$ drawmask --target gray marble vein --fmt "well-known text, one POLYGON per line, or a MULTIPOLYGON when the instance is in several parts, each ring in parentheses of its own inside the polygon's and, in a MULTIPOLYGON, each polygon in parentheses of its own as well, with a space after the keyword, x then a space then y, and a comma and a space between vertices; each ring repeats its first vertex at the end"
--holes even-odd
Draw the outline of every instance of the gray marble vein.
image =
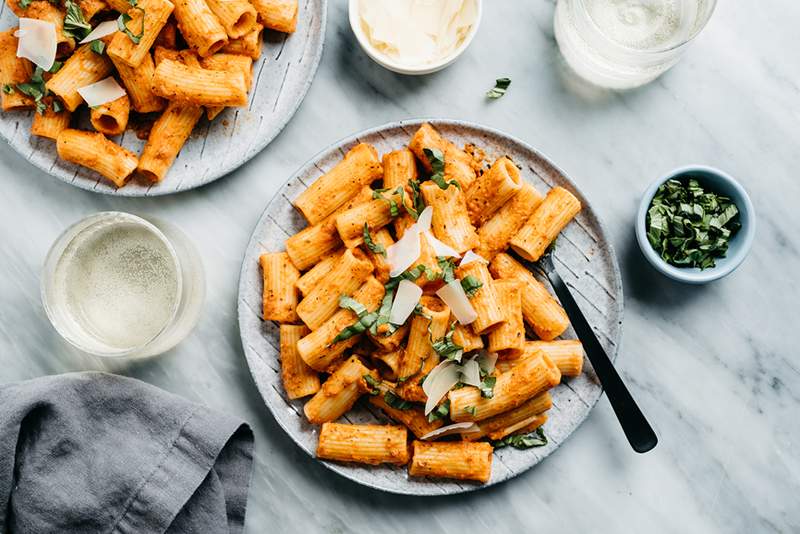
POLYGON ((251 420, 257 435, 256 471, 248 512, 248 532, 531 532, 800 532, 800 359, 797 346, 800 257, 800 181, 796 175, 800 164, 800 61, 795 53, 800 4, 789 0, 774 0, 766 6, 721 1, 710 25, 675 68, 653 84, 625 95, 591 93, 564 75, 552 35, 552 1, 486 0, 483 24, 469 51, 447 71, 420 78, 402 77, 381 69, 360 51, 348 27, 345 0, 330 1, 325 50, 319 72, 301 108, 280 136, 243 168, 209 186, 173 197, 126 199, 97 195, 51 179, 3 144, 0 151, 0 379, 4 382, 79 369, 111 369, 251 420), (395 497, 352 484, 311 460, 284 435, 265 408, 246 367, 236 322, 236 294, 240 264, 251 231, 267 202, 291 173, 322 148, 359 130, 390 121, 423 115, 477 121, 521 138, 548 155, 576 181, 606 225, 622 268, 626 309, 623 341, 617 365, 659 434, 661 444, 649 455, 631 452, 604 397, 583 424, 551 457, 520 477, 480 492, 444 498, 395 497), (110 364, 77 354, 62 342, 48 324, 39 300, 39 272, 49 245, 68 223, 104 208, 159 215, 181 226, 195 241, 205 261, 208 280, 207 303, 198 328, 183 344, 157 360, 110 364), (698 289, 670 282, 649 268, 635 244, 632 223, 640 194, 655 177, 687 162, 717 165, 740 179, 754 199, 759 225, 753 252, 739 270, 724 280, 698 289), (505 98, 487 102, 482 95, 500 75, 513 78, 505 98))

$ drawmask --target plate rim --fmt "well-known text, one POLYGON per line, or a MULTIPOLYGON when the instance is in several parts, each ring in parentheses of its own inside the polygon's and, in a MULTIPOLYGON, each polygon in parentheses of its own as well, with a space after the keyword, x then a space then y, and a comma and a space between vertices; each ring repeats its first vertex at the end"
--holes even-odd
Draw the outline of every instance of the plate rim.
MULTIPOLYGON (((599 383, 600 393, 587 406, 587 410, 575 423, 573 430, 554 448, 541 455, 538 461, 503 478, 482 484, 466 484, 459 489, 436 494, 421 493, 401 488, 367 484, 353 476, 336 463, 320 459, 295 439, 282 420, 275 415, 272 407, 268 402, 251 364, 251 357, 260 358, 257 354, 251 355, 242 326, 242 314, 247 306, 242 295, 246 284, 247 255, 258 242, 256 231, 262 224, 272 206, 288 183, 299 178, 302 171, 311 166, 324 154, 358 140, 362 137, 393 128, 418 126, 426 122, 434 125, 459 126, 483 131, 507 139, 539 157, 565 178, 585 206, 592 206, 570 175, 557 165, 544 153, 516 136, 495 128, 471 121, 432 117, 418 117, 391 121, 341 137, 315 153, 301 164, 279 187, 267 203, 253 227, 244 252, 237 287, 237 325, 239 329, 240 340, 249 372, 262 399, 270 414, 287 437, 313 460, 340 476, 360 486, 398 495, 437 497, 475 492, 513 479, 533 468, 558 450, 579 428, 587 419, 604 393, 604 388, 599 383)), ((611 262, 614 281, 619 298, 615 300, 618 323, 614 351, 610 358, 615 363, 622 345, 624 318, 624 291, 618 259, 615 249, 609 238, 606 226, 592 208, 589 213, 605 238, 605 242, 611 262)))
MULTIPOLYGON (((184 188, 169 190, 163 189, 148 189, 143 192, 133 192, 133 190, 122 187, 115 190, 97 190, 93 188, 94 183, 86 181, 70 182, 53 173, 41 163, 27 158, 13 146, 10 139, 0 129, 0 137, 12 150, 29 164, 40 170, 51 178, 63 183, 97 194, 109 197, 145 198, 165 196, 181 193, 203 187, 224 177, 246 164, 267 147, 285 128, 294 117, 305 98, 316 76, 324 50, 328 11, 328 0, 318 0, 320 4, 321 17, 319 30, 322 37, 319 41, 319 45, 315 48, 309 77, 304 83, 297 99, 294 105, 270 135, 258 140, 250 154, 245 154, 243 158, 224 166, 208 174, 207 178, 184 188)), ((266 28, 262 31, 270 31, 266 28)))

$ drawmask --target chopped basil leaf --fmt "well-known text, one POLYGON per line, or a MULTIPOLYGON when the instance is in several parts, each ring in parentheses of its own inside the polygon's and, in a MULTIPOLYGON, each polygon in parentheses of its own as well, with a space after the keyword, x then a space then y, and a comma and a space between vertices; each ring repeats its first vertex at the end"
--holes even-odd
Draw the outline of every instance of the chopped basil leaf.
POLYGON ((647 237, 652 247, 666 262, 679 267, 696 267, 702 269, 715 267, 715 259, 726 255, 730 239, 741 227, 738 215, 738 209, 730 198, 703 189, 696 179, 690 178, 685 182, 675 179, 669 180, 659 187, 648 210, 646 218, 647 237))
POLYGON ((351 297, 347 296, 341 296, 339 300, 339 307, 350 310, 354 313, 359 317, 363 316, 368 312, 367 308, 356 300, 351 297))
POLYGON ((65 36, 74 38, 76 41, 81 40, 87 36, 92 30, 92 26, 87 22, 79 5, 71 0, 66 0, 64 4, 65 10, 65 14, 62 32, 65 36))
POLYGON ((500 440, 496 440, 491 443, 495 449, 510 446, 517 449, 528 449, 534 447, 538 447, 547 445, 548 441, 541 427, 529 433, 521 435, 510 435, 500 440))
POLYGON ((411 179, 408 182, 411 192, 412 207, 410 207, 404 203, 404 207, 414 220, 417 220, 421 213, 426 207, 421 195, 419 181, 411 179))
POLYGON ((368 223, 364 223, 363 231, 363 235, 364 241, 369 250, 376 254, 386 257, 386 251, 384 246, 379 243, 375 243, 369 231, 368 223))
POLYGON ((19 6, 24 9, 26 9, 30 4, 32 0, 19 0, 19 6))
POLYGON ((486 96, 491 99, 497 99, 505 95, 509 86, 511 82, 510 78, 502 78, 496 79, 495 86, 486 93, 486 96))
MULTIPOLYGON (((377 189, 373 191, 372 196, 373 199, 379 199, 384 201, 388 203, 390 207, 390 213, 391 217, 395 217, 399 216, 399 207, 396 201, 392 197, 388 198, 384 197, 382 193, 389 191, 386 187, 382 189, 377 189)), ((402 199, 402 187, 399 187, 389 193, 391 194, 389 195, 400 194, 402 199)))
POLYGON ((90 49, 94 52, 99 55, 103 54, 105 50, 105 44, 103 41, 99 40, 94 40, 96 41, 92 41, 90 45, 90 49))
POLYGON ((391 281, 385 285, 385 293, 380 306, 377 312, 377 317, 375 321, 370 327, 370 333, 375 336, 380 335, 388 336, 396 331, 397 327, 389 322, 389 319, 396 288, 396 284, 390 287, 391 281), (389 325, 384 331, 379 332, 378 328, 384 325, 389 325))
POLYGON ((437 149, 424 148, 423 151, 430 164, 433 173, 429 179, 438 185, 442 190, 446 190, 451 185, 453 185, 460 189, 461 187, 459 183, 455 180, 446 181, 444 177, 445 162, 443 153, 437 149))
POLYGON ((443 403, 438 405, 433 411, 428 414, 428 422, 432 422, 439 419, 444 420, 449 416, 450 404, 450 400, 446 399, 443 403))
POLYGON ((368 386, 371 388, 370 395, 378 395, 380 392, 379 387, 383 381, 375 379, 371 374, 364 374, 363 377, 368 386))
POLYGON ((142 12, 142 17, 140 30, 138 34, 133 33, 127 26, 127 23, 131 21, 132 17, 128 13, 124 13, 119 16, 117 20, 117 26, 119 30, 129 37, 130 40, 135 44, 139 43, 144 34, 145 10, 132 3, 134 9, 136 9, 142 12))
POLYGON ((138 0, 128 0, 128 3, 133 7, 138 7, 138 0))
POLYGON ((469 275, 462 279, 461 280, 461 285, 465 292, 468 298, 472 298, 476 293, 482 286, 482 282, 472 275, 469 275))
POLYGON ((384 400, 386 404, 393 408, 400 410, 407 410, 413 408, 413 403, 409 401, 405 400, 401 398, 391 391, 387 391, 384 396, 384 400))
POLYGON ((473 417, 477 415, 477 408, 474 406, 467 406, 464 408, 464 412, 471 414, 473 417))
POLYGON ((378 314, 374 312, 369 313, 365 306, 349 296, 342 296, 339 300, 340 307, 351 311, 357 315, 358 319, 355 323, 345 328, 332 340, 331 345, 360 334, 364 332, 372 326, 378 318, 378 314))
POLYGON ((6 94, 10 94, 14 93, 14 87, 9 84, 4 84, 3 88, 3 92, 6 94))
POLYGON ((25 95, 34 99, 34 101, 37 113, 42 114, 46 111, 47 106, 43 100, 43 98, 49 94, 43 78, 44 71, 42 68, 37 66, 33 73, 29 82, 22 83, 15 86, 16 90, 25 95))
POLYGON ((453 336, 456 324, 455 320, 451 325, 448 332, 442 338, 435 341, 431 340, 432 349, 442 358, 460 361, 463 351, 463 347, 457 344, 453 340, 453 336))
POLYGON ((63 109, 62 105, 61 105, 60 101, 54 99, 52 103, 52 108, 55 113, 60 113, 63 109))
POLYGON ((442 271, 441 278, 445 283, 449 283, 455 280, 455 264, 453 259, 449 259, 445 257, 441 256, 437 258, 438 265, 442 271))
POLYGON ((487 398, 493 398, 493 390, 496 383, 496 377, 492 376, 488 376, 484 378, 479 387, 480 392, 482 397, 487 398))

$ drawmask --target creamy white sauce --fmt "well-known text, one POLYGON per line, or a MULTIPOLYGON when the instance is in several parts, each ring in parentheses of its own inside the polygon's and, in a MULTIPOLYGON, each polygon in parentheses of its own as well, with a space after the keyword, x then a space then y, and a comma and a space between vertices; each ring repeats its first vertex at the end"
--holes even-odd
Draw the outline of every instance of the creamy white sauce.
POLYGON ((358 0, 359 16, 362 29, 374 50, 396 64, 408 67, 422 67, 439 62, 451 55, 459 48, 477 20, 478 13, 476 0, 358 0))

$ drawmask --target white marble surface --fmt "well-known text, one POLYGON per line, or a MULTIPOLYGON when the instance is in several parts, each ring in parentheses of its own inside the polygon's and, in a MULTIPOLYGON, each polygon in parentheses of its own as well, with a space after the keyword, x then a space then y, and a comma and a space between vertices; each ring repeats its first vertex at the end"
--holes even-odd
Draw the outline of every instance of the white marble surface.
POLYGON ((551 23, 554 3, 547 1, 487 0, 482 26, 470 50, 446 72, 420 78, 403 78, 378 68, 359 50, 346 22, 345 1, 333 0, 330 7, 326 49, 318 76, 298 114, 277 140, 245 167, 209 187, 168 198, 129 200, 99 196, 62 184, 35 170, 3 144, 0 149, 0 377, 5 382, 104 365, 67 348, 47 323, 39 298, 39 271, 48 247, 66 225, 92 212, 113 209, 160 215, 178 224, 195 240, 204 258, 208 279, 208 300, 199 327, 182 345, 160 359, 116 366, 115 370, 248 419, 257 433, 257 463, 248 512, 248 532, 583 532, 800 532, 800 360, 793 337, 799 328, 800 216, 800 150, 800 64, 796 52, 800 4, 792 0, 770 0, 769 11, 752 3, 722 1, 708 28, 677 67, 652 85, 632 93, 589 99, 570 93, 561 81, 551 23), (438 116, 481 122, 519 136, 551 156, 582 187, 609 228, 622 266, 626 297, 624 343, 618 366, 660 436, 660 445, 641 457, 630 450, 605 398, 562 448, 538 467, 516 479, 481 492, 448 498, 401 498, 360 488, 319 467, 284 436, 264 407, 245 366, 235 318, 235 294, 240 263, 250 231, 274 190, 307 158, 336 139, 363 128, 400 118, 438 116), (635 245, 632 222, 639 194, 654 177, 687 162, 720 166, 741 180, 754 199, 759 223, 755 247, 745 264, 729 278, 701 288, 673 284, 649 269, 635 245), (493 103, 485 100, 482 93, 501 75, 514 79, 507 97, 493 103))

